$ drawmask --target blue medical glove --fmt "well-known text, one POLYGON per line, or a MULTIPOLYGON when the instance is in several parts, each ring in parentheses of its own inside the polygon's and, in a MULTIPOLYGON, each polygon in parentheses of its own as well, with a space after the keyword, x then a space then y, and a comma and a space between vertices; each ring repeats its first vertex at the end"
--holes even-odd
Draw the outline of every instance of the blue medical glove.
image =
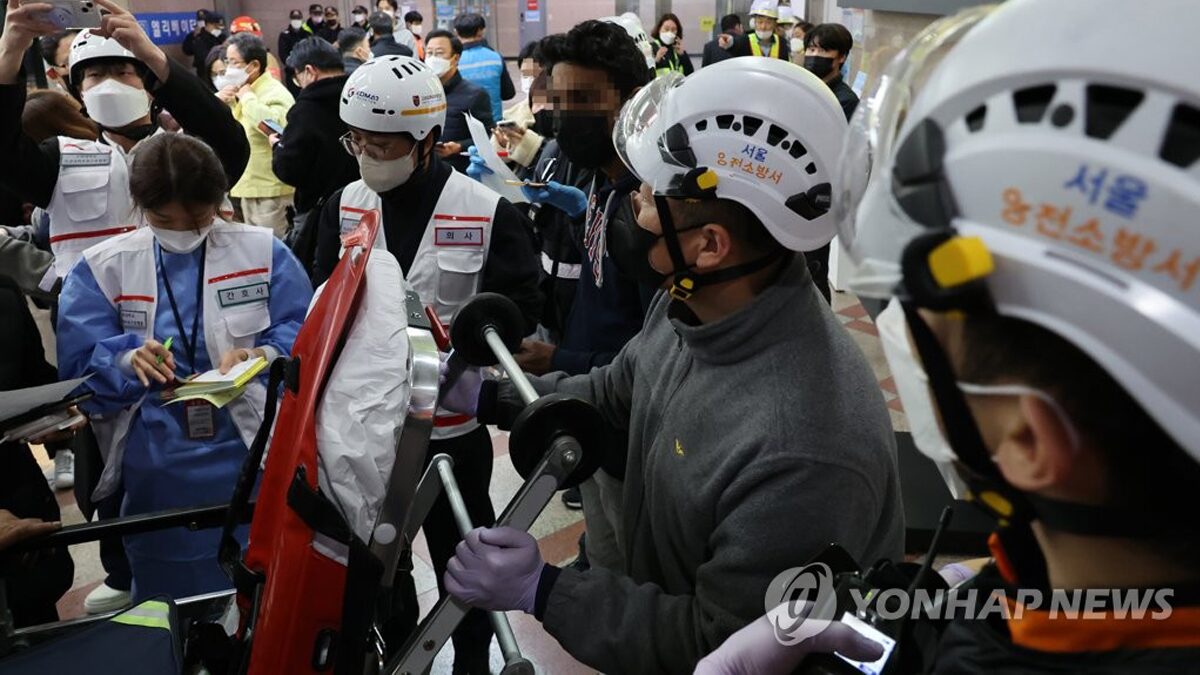
POLYGON ((471 606, 492 611, 520 610, 533 614, 537 589, 544 563, 535 540, 529 533, 509 527, 473 529, 457 546, 455 556, 449 561, 444 579, 445 587, 451 595, 471 606))
MULTIPOLYGON (((776 636, 775 617, 778 612, 795 613, 786 605, 781 605, 770 613, 761 617, 732 635, 720 646, 697 664, 693 675, 785 675, 792 672, 807 655, 815 653, 838 653, 852 659, 868 663, 880 658, 883 652, 882 645, 861 635, 848 625, 835 621, 823 622, 828 625, 819 632, 791 645, 783 645, 776 636)), ((815 618, 811 621, 822 621, 815 618)))
POLYGON ((483 380, 482 376, 478 368, 472 367, 463 368, 454 381, 448 383, 447 378, 450 368, 448 362, 449 354, 440 353, 439 404, 440 406, 450 411, 475 417, 477 413, 478 401, 483 380))
POLYGON ((468 149, 469 156, 469 163, 466 172, 468 176, 478 181, 482 181, 482 176, 494 173, 492 169, 487 166, 485 161, 479 153, 477 147, 473 146, 468 149))
POLYGON ((548 204, 557 208, 573 218, 583 215, 586 211, 588 203, 587 195, 581 190, 573 186, 564 185, 555 181, 550 181, 542 188, 523 187, 522 189, 527 199, 535 203, 548 204))

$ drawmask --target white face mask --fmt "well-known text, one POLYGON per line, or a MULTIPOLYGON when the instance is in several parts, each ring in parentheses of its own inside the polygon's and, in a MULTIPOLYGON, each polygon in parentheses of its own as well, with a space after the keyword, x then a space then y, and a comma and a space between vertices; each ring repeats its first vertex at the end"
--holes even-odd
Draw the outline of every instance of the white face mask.
POLYGON ((299 19, 291 19, 290 24, 291 28, 295 30, 300 30, 303 24, 303 20, 299 19))
POLYGON ((319 25, 324 22, 324 18, 323 14, 321 15, 315 15, 310 17, 310 22, 314 25, 319 25))
POLYGON ((792 37, 789 42, 790 49, 793 54, 800 54, 802 55, 805 49, 804 44, 804 38, 792 37))
POLYGON ((756 29, 755 33, 759 41, 766 41, 772 39, 775 35, 774 31, 770 30, 756 29))
POLYGON ((352 14, 352 20, 356 23, 360 23, 364 21, 367 17, 363 14, 359 14, 355 13, 356 14, 352 14))
POLYGON ((928 377, 916 357, 909 342, 906 318, 899 301, 893 298, 886 308, 875 320, 887 362, 891 370, 917 449, 935 463, 952 495, 957 499, 964 497, 967 492, 966 484, 959 475, 953 464, 956 456, 944 436, 938 424, 935 406, 928 384, 928 377))
POLYGON ((414 157, 417 147, 407 155, 393 160, 376 160, 363 153, 358 156, 358 161, 363 182, 373 191, 380 195, 408 182, 415 170, 416 163, 414 157))
POLYGON ((171 230, 150 226, 153 233, 161 248, 166 252, 179 254, 192 252, 202 244, 206 239, 213 225, 209 224, 196 230, 171 230))
POLYGON ((449 71, 451 66, 451 61, 439 56, 428 56, 425 61, 426 63, 436 75, 440 77, 449 71))
POLYGON ((82 93, 83 102, 89 117, 101 125, 110 129, 124 127, 147 115, 150 109, 150 98, 145 90, 136 88, 113 79, 108 79, 82 93))
POLYGON ((659 38, 662 44, 668 46, 672 45, 675 42, 676 36, 675 32, 664 31, 659 33, 659 38))
POLYGON ((422 28, 421 24, 414 24, 409 26, 409 30, 415 35, 418 36, 421 34, 422 28))
POLYGON ((521 76, 521 91, 527 94, 530 92, 532 85, 536 78, 532 76, 521 76))
POLYGON ((223 77, 226 86, 230 86, 239 87, 244 84, 249 78, 247 71, 241 67, 228 67, 223 77))

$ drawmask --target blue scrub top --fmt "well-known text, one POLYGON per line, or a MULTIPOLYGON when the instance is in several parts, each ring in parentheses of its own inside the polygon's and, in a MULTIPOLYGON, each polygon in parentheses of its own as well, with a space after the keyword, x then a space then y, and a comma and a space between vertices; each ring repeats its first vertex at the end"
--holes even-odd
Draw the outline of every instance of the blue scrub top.
MULTIPOLYGON (((93 375, 83 387, 95 396, 82 406, 89 413, 113 414, 146 396, 131 424, 126 440, 122 468, 124 495, 121 514, 128 515, 174 508, 228 503, 247 450, 228 409, 215 409, 215 436, 198 440, 188 438, 185 403, 166 405, 159 398, 162 386, 152 381, 148 393, 134 374, 118 367, 125 352, 142 346, 141 336, 122 333, 118 311, 100 289, 89 266, 82 258, 65 279, 60 298, 58 321, 59 372, 62 379, 93 375)), ((181 598, 230 586, 215 561, 219 530, 193 532, 177 528, 124 539, 134 574, 135 593, 139 598, 161 593, 181 598)), ((183 377, 215 367, 208 355, 203 327, 203 306, 197 306, 197 287, 204 246, 186 254, 162 253, 153 336, 161 342, 172 336, 177 375, 183 377), (167 296, 163 274, 168 278, 182 324, 190 339, 194 316, 201 312, 193 364, 167 296)), ((312 297, 311 283, 299 263, 282 242, 275 240, 269 302, 271 324, 255 341, 256 346, 271 346, 281 354, 288 355, 312 297)))

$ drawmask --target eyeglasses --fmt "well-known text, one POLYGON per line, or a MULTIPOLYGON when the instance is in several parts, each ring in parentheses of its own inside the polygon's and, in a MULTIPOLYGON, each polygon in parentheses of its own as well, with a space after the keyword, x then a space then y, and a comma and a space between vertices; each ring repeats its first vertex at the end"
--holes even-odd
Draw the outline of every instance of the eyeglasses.
POLYGON ((348 132, 339 138, 344 149, 351 155, 357 157, 364 154, 373 159, 381 160, 391 153, 394 147, 391 143, 384 145, 367 142, 359 142, 354 140, 351 133, 348 132))

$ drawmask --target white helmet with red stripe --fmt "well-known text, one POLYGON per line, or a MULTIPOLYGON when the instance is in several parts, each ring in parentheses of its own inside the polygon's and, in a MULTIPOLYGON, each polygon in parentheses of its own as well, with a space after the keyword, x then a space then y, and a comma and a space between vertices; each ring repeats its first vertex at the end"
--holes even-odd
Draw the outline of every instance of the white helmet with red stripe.
POLYGON ((408 56, 388 55, 369 60, 358 68, 347 80, 341 94, 339 110, 341 119, 349 126, 371 133, 407 133, 420 142, 435 129, 444 128, 447 104, 443 87, 437 75, 422 61, 408 56))

